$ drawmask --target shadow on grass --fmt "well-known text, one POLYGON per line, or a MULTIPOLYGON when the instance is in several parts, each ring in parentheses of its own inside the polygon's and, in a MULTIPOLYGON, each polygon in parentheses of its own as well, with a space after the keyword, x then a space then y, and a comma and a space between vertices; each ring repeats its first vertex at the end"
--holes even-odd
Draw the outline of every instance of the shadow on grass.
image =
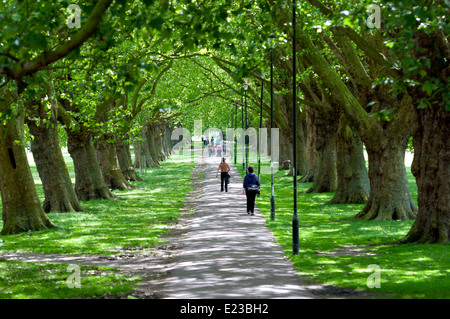
MULTIPOLYGON (((450 288, 450 245, 432 245, 394 244, 407 234, 414 221, 364 221, 351 219, 365 206, 361 204, 327 204, 335 193, 311 194, 302 193, 313 183, 298 183, 298 202, 300 253, 296 256, 292 255, 292 231, 293 197, 292 177, 284 176, 284 172, 276 172, 279 177, 275 181, 275 221, 270 221, 270 175, 261 175, 262 194, 257 204, 266 217, 266 222, 289 258, 293 261, 299 273, 311 281, 353 289, 363 289, 390 295, 400 298, 450 298, 449 286, 450 288), (366 279, 374 272, 367 266, 376 264, 381 268, 381 288, 369 290, 366 279)), ((417 204, 417 186, 408 166, 407 173, 412 200, 417 204)))
MULTIPOLYGON (((85 211, 74 213, 48 213, 49 218, 59 227, 55 229, 34 232, 30 232, 7 236, 1 236, 2 244, 0 251, 78 254, 112 254, 122 247, 138 247, 142 249, 148 249, 165 241, 161 237, 167 230, 169 225, 178 218, 179 211, 183 206, 184 198, 192 188, 190 184, 191 172, 195 165, 192 161, 173 161, 162 162, 162 168, 152 170, 146 174, 142 174, 143 181, 132 183, 139 187, 132 191, 114 191, 120 199, 106 200, 97 200, 82 202, 85 211)), ((43 201, 42 186, 38 184, 41 199, 43 201)))

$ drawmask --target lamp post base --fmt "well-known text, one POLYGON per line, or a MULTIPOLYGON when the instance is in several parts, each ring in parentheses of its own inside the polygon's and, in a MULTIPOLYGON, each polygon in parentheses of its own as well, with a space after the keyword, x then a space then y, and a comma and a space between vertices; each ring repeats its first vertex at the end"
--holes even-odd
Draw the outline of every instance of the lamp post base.
POLYGON ((275 219, 275 202, 274 195, 272 195, 270 200, 271 204, 271 211, 270 216, 272 221, 276 220, 275 219))
POLYGON ((299 221, 297 212, 294 212, 292 224, 293 230, 293 255, 298 255, 299 253, 299 221))

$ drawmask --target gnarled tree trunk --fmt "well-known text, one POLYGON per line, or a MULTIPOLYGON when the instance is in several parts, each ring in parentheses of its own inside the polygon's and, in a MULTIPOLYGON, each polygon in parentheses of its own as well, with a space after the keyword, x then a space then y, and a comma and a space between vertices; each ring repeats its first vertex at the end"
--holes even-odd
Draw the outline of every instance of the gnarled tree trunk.
POLYGON ((374 148, 366 146, 369 159, 370 195, 364 208, 355 218, 367 220, 408 220, 416 218, 417 209, 411 197, 407 180, 405 165, 405 152, 409 138, 401 137, 392 134, 387 145, 374 148))
POLYGON ((315 114, 313 109, 307 106, 305 107, 306 125, 306 133, 307 137, 306 144, 306 155, 307 153, 306 161, 307 165, 305 173, 299 181, 307 183, 314 182, 315 179, 319 170, 319 155, 317 151, 315 146, 316 142, 316 127, 314 123, 315 121, 315 114))
POLYGON ((115 189, 122 190, 132 189, 134 188, 125 178, 120 168, 115 147, 115 143, 111 143, 107 142, 109 135, 104 135, 95 142, 95 147, 97 155, 98 162, 103 175, 103 179, 110 189, 115 190, 115 189))
POLYGON ((75 193, 73 185, 66 165, 62 154, 59 140, 57 124, 56 120, 50 120, 50 126, 41 123, 39 126, 31 120, 28 124, 30 131, 34 138, 31 144, 31 149, 38 172, 42 182, 45 196, 43 207, 45 212, 71 212, 83 210, 75 193))
POLYGON ((148 144, 149 152, 153 162, 158 168, 160 165, 160 161, 158 149, 158 132, 157 128, 156 123, 148 123, 146 131, 146 143, 148 144))
MULTIPOLYGON (((420 86, 412 88, 414 100, 418 101, 425 96, 430 102, 432 106, 422 109, 413 108, 415 126, 413 132, 414 158, 412 166, 412 172, 416 179, 418 190, 418 212, 417 217, 411 229, 401 243, 448 243, 450 239, 450 111, 445 95, 448 92, 433 93, 433 97, 427 96, 420 86)), ((450 74, 450 47, 446 30, 439 30, 428 33, 423 30, 419 30, 416 36, 415 57, 420 60, 424 55, 430 63, 425 70, 430 78, 437 80, 442 84, 448 83, 448 78, 450 74)))
POLYGON ((30 231, 35 231, 57 227, 47 217, 41 205, 36 189, 24 147, 14 142, 22 139, 23 113, 13 122, 7 119, 5 124, 0 126, 2 133, 0 136, 0 185, 2 200, 2 206, 3 228, 0 235, 7 235, 30 231))
POLYGON ((405 243, 448 243, 450 239, 450 138, 450 111, 446 111, 443 106, 439 107, 435 106, 431 108, 421 109, 415 109, 418 126, 413 135, 414 153, 414 158, 412 166, 412 172, 416 179, 418 190, 418 205, 419 207, 417 217, 411 229, 405 238, 400 242, 405 243))
POLYGON ((151 138, 149 134, 149 131, 146 125, 144 127, 142 135, 142 139, 143 139, 140 145, 141 149, 141 151, 145 157, 144 167, 145 167, 153 168, 158 167, 157 161, 156 163, 152 155, 151 147, 151 138))
POLYGON ((338 185, 334 197, 329 203, 334 204, 361 203, 365 203, 369 196, 370 188, 370 184, 366 168, 362 142, 357 132, 350 127, 345 116, 341 114, 337 136, 337 165, 338 185))
POLYGON ((73 132, 72 130, 66 129, 68 136, 68 150, 73 160, 76 178, 75 185, 75 191, 79 200, 86 201, 96 199, 109 199, 115 197, 105 183, 97 159, 95 149, 91 142, 93 137, 82 128, 73 132))
POLYGON ((305 193, 317 192, 319 193, 328 192, 334 192, 337 187, 336 151, 336 140, 337 122, 333 116, 332 112, 320 114, 317 112, 315 121, 316 129, 315 147, 319 155, 319 169, 313 185, 305 193))
MULTIPOLYGON (((306 118, 306 113, 298 111, 299 115, 297 118, 297 152, 296 175, 301 176, 306 173, 307 169, 307 147, 306 118)), ((288 176, 293 176, 293 165, 291 165, 290 170, 288 176)), ((293 144, 286 146, 293 149, 293 144)), ((291 164, 293 164, 293 156, 291 159, 291 164)), ((291 150, 291 154, 293 154, 293 150, 291 150)), ((291 134, 292 137, 292 131, 291 134)))
POLYGON ((119 163, 120 168, 125 178, 129 181, 139 181, 143 180, 141 179, 136 172, 132 163, 130 149, 130 145, 122 140, 117 140, 115 146, 116 146, 117 156, 119 163))

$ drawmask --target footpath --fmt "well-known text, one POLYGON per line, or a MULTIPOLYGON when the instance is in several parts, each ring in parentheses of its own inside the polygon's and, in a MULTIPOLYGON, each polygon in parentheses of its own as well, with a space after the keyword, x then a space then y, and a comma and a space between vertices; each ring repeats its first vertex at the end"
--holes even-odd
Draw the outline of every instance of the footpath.
POLYGON ((266 227, 264 218, 259 209, 255 206, 255 215, 251 216, 246 213, 246 197, 242 193, 242 179, 233 165, 227 160, 231 168, 231 183, 227 192, 220 192, 220 175, 216 179, 216 171, 221 157, 204 157, 205 164, 203 185, 200 197, 197 203, 195 216, 188 221, 186 237, 178 244, 176 261, 171 268, 160 292, 163 298, 172 299, 226 299, 237 298, 242 299, 259 298, 317 298, 307 290, 300 280, 291 262, 285 258, 281 247, 277 244, 271 231, 266 227))

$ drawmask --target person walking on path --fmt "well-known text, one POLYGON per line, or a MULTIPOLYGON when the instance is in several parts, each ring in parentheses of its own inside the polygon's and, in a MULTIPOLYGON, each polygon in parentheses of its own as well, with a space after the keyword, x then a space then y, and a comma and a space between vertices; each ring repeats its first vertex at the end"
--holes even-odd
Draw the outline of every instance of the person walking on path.
POLYGON ((259 192, 260 182, 257 176, 253 173, 254 169, 252 165, 247 168, 247 173, 244 179, 243 186, 243 195, 246 195, 247 199, 247 214, 252 215, 254 215, 255 198, 256 196, 259 192))
POLYGON ((208 144, 208 156, 211 157, 213 153, 213 146, 210 144, 208 144))
POLYGON ((225 190, 227 193, 228 191, 228 182, 227 184, 226 179, 228 176, 229 172, 231 169, 227 162, 226 161, 225 157, 223 157, 221 162, 218 167, 216 173, 216 179, 218 176, 219 169, 221 172, 221 192, 223 192, 224 190, 224 183, 225 185, 225 190))
POLYGON ((222 155, 222 147, 219 143, 217 146, 217 157, 223 156, 222 155))

